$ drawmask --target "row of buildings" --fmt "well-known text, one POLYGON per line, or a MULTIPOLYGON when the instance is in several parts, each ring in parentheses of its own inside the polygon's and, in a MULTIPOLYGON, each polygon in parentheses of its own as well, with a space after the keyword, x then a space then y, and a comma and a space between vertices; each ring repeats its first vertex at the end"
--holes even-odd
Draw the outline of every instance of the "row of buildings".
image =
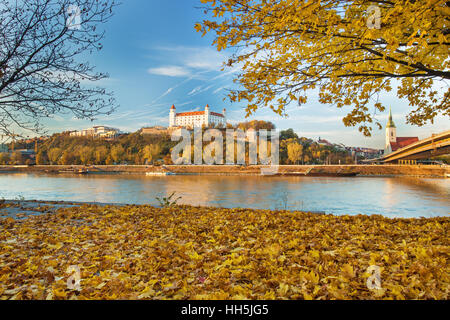
MULTIPOLYGON (((188 128, 201 127, 212 127, 217 126, 226 127, 226 109, 224 108, 222 113, 212 112, 208 104, 203 111, 198 111, 177 113, 175 105, 172 105, 169 112, 169 128, 182 127, 188 128)), ((396 132, 396 128, 392 118, 392 113, 390 109, 388 122, 386 126, 386 142, 384 150, 384 154, 390 153, 406 146, 419 140, 418 137, 397 137, 396 132)), ((339 149, 355 152, 359 155, 368 158, 375 158, 383 154, 383 150, 368 148, 359 148, 347 147, 341 144, 331 144, 326 140, 319 138, 318 143, 321 144, 335 147, 339 149)))
MULTIPOLYGON (((141 134, 167 134, 172 130, 178 128, 211 127, 226 127, 226 111, 225 107, 221 113, 211 111, 208 103, 202 111, 194 111, 177 113, 175 105, 172 105, 169 111, 169 128, 159 126, 142 128, 141 134)), ((396 132, 396 128, 392 118, 392 112, 390 109, 388 121, 386 128, 386 141, 384 150, 370 148, 348 147, 342 144, 333 144, 319 137, 318 144, 333 147, 338 150, 347 151, 362 157, 369 159, 380 157, 383 153, 388 154, 401 148, 418 141, 418 137, 397 137, 396 132)), ((93 126, 95 127, 79 131, 70 132, 70 136, 84 136, 104 138, 115 138, 121 133, 119 129, 105 126, 93 126)))
POLYGON ((90 137, 105 138, 109 138, 111 139, 117 137, 121 132, 120 130, 115 128, 104 126, 94 126, 94 127, 86 129, 79 131, 73 131, 69 132, 70 136, 81 137, 90 137))
POLYGON ((363 157, 367 159, 374 159, 391 153, 397 150, 419 141, 419 137, 398 137, 392 115, 392 111, 390 108, 389 114, 388 121, 386 125, 385 136, 385 146, 382 150, 370 148, 347 147, 342 144, 332 144, 326 140, 319 137, 318 143, 322 145, 332 146, 340 150, 344 149, 358 156, 363 157))
POLYGON ((353 155, 354 156, 361 157, 367 159, 374 159, 379 157, 383 155, 383 151, 382 149, 378 149, 361 147, 353 147, 345 146, 345 145, 341 143, 337 144, 335 143, 331 143, 328 141, 319 137, 318 141, 316 142, 320 145, 325 146, 332 147, 339 151, 343 151, 353 155))
MULTIPOLYGON (((211 111, 208 104, 203 111, 197 111, 177 113, 173 104, 169 112, 169 128, 158 126, 147 128, 142 128, 141 133, 146 134, 160 135, 169 133, 177 128, 212 127, 226 127, 226 109, 221 113, 211 111)), ((388 154, 418 141, 418 137, 397 137, 396 127, 392 117, 392 112, 390 109, 388 121, 386 126, 385 145, 384 150, 369 148, 348 147, 342 144, 333 144, 326 140, 319 137, 318 144, 333 147, 338 150, 349 152, 358 156, 368 159, 378 158, 384 154, 388 154)), ((94 127, 78 131, 70 131, 65 133, 75 137, 91 137, 109 139, 113 139, 123 133, 119 129, 106 126, 94 126, 94 127)), ((0 153, 6 153, 11 152, 5 144, 0 144, 0 153)), ((30 155, 35 150, 16 150, 26 155, 30 155)), ((29 140, 35 142, 36 138, 29 140)), ((41 137, 40 140, 49 137, 41 137)))

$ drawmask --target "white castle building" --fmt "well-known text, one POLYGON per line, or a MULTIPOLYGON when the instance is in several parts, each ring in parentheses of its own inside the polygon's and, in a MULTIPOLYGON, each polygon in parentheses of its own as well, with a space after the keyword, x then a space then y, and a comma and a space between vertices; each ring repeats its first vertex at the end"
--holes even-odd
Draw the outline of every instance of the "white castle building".
POLYGON ((174 105, 172 105, 169 115, 169 121, 170 127, 201 127, 203 126, 208 127, 220 126, 225 127, 226 125, 226 109, 224 108, 222 114, 210 111, 209 105, 206 106, 204 111, 198 111, 190 112, 176 113, 176 109, 174 105))
POLYGON ((115 128, 104 126, 94 126, 94 127, 86 129, 79 131, 74 131, 70 133, 70 136, 75 136, 82 137, 80 136, 89 137, 113 138, 119 134, 120 130, 115 128))

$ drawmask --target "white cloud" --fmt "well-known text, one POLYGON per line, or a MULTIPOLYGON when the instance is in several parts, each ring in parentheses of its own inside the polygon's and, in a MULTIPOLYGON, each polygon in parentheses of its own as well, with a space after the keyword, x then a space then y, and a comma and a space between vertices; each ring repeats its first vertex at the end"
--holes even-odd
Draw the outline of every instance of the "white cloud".
POLYGON ((216 94, 223 90, 227 88, 227 86, 224 86, 220 87, 213 91, 213 94, 216 94))
POLYGON ((223 52, 219 52, 211 47, 196 47, 176 46, 174 47, 158 47, 157 49, 171 53, 174 55, 174 58, 181 62, 186 67, 198 70, 219 71, 222 65, 227 59, 227 55, 223 52))
POLYGON ((209 90, 213 87, 213 85, 209 85, 211 86, 208 86, 202 89, 199 93, 205 92, 209 90))
POLYGON ((169 94, 173 91, 173 88, 168 88, 167 91, 160 97, 163 97, 169 94))
POLYGON ((178 83, 174 86, 169 88, 161 95, 152 101, 152 104, 156 103, 158 101, 166 96, 172 92, 173 92, 173 90, 186 83, 192 80, 195 75, 190 77, 189 77, 178 83))
POLYGON ((179 103, 177 102, 175 103, 177 107, 179 107, 192 104, 194 102, 192 101, 188 101, 186 102, 179 103))
POLYGON ((152 50, 160 51, 161 60, 166 62, 169 61, 170 65, 164 65, 157 67, 151 68, 147 71, 152 74, 174 77, 191 77, 192 79, 205 80, 215 80, 234 74, 240 70, 240 66, 235 66, 232 68, 227 68, 223 71, 221 71, 224 62, 226 62, 229 55, 223 52, 219 52, 213 48, 209 47, 197 47, 175 46, 173 47, 160 47, 152 48, 152 50), (212 77, 203 76, 201 75, 207 73, 213 73, 212 77))
POLYGON ((188 96, 194 96, 207 91, 214 87, 214 85, 210 85, 205 87, 201 86, 198 86, 191 90, 188 94, 188 96))
POLYGON ((242 70, 240 65, 237 65, 230 68, 229 67, 222 71, 216 76, 211 79, 211 81, 212 81, 224 78, 228 76, 231 76, 236 74, 242 70))
POLYGON ((189 70, 183 67, 177 66, 171 65, 173 66, 163 66, 155 68, 152 68, 148 69, 148 73, 158 75, 173 77, 181 77, 188 76, 191 74, 189 70))
POLYGON ((219 69, 221 64, 217 61, 211 60, 203 60, 205 61, 199 60, 190 60, 192 61, 187 61, 186 64, 189 67, 196 69, 202 69, 213 70, 215 71, 219 69))
POLYGON ((158 101, 166 96, 172 92, 176 87, 172 87, 170 88, 169 88, 162 94, 158 97, 152 101, 152 104, 154 104, 158 101))
POLYGON ((194 95, 195 94, 201 90, 202 86, 197 86, 188 93, 188 96, 194 95))

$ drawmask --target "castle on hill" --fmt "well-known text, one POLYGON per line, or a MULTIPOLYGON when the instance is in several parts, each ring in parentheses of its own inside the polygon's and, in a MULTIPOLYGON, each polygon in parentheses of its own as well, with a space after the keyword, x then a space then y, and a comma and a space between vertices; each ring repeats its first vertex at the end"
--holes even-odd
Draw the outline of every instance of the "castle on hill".
POLYGON ((209 105, 206 105, 204 111, 196 111, 190 112, 176 113, 176 109, 173 104, 169 113, 169 127, 188 127, 192 128, 197 127, 212 127, 219 126, 226 127, 226 109, 224 108, 222 114, 220 113, 210 111, 209 105))

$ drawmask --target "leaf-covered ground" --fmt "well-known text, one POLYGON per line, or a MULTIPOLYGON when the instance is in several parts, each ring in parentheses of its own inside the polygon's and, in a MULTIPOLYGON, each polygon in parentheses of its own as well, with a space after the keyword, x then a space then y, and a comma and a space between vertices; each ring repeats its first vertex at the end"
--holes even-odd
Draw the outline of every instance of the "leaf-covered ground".
POLYGON ((407 219, 390 219, 379 216, 338 216, 279 211, 235 209, 201 208, 185 206, 160 209, 149 206, 110 206, 82 205, 68 208, 59 208, 56 213, 29 217, 23 220, 0 218, 0 299, 9 299, 385 299, 448 299, 449 283, 449 218, 407 219), (65 272, 72 265, 79 267, 81 272, 81 290, 68 289, 67 280, 71 275, 65 272), (371 275, 366 269, 372 265, 380 267, 381 289, 369 290, 365 283, 371 275))

